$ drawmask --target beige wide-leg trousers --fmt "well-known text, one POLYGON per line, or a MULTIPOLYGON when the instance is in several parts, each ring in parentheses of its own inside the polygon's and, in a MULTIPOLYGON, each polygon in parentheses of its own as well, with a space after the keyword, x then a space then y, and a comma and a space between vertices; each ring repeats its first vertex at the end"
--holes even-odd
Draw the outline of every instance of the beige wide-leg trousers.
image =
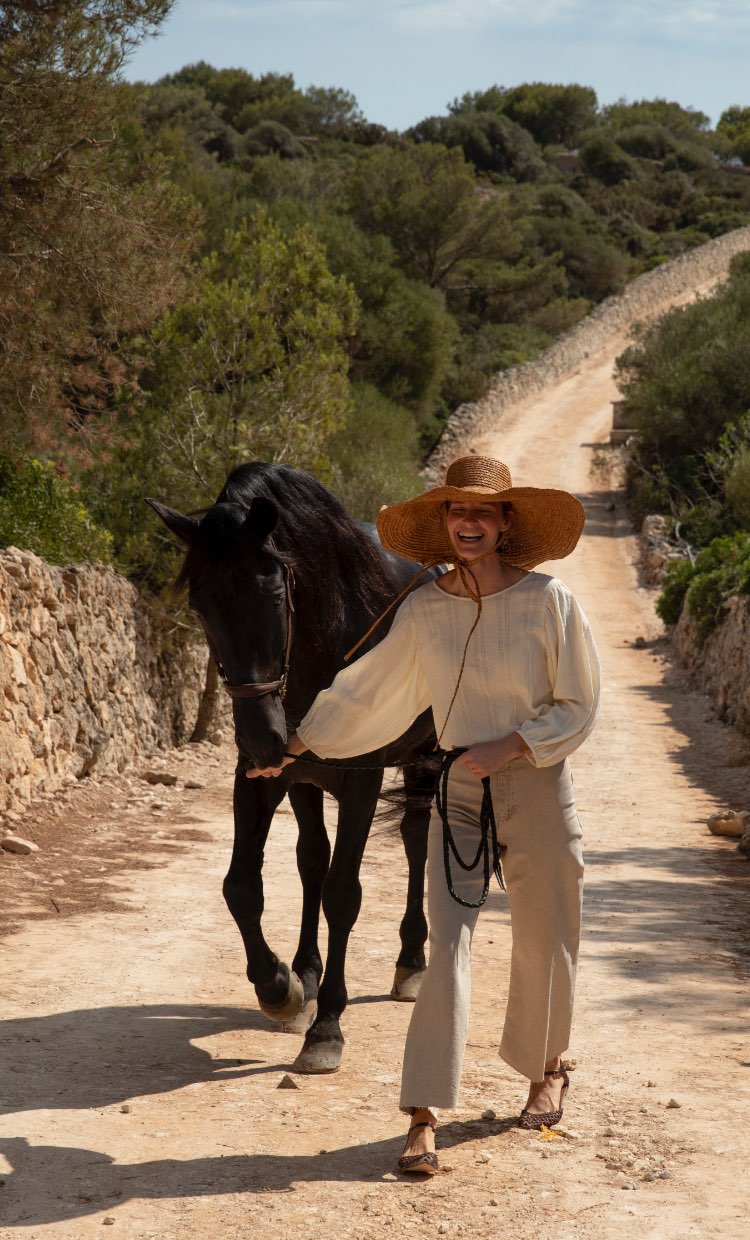
MULTIPOLYGON (((512 944, 509 992, 499 1053, 506 1062, 530 1080, 542 1081, 545 1064, 569 1046, 580 930, 583 877, 580 824, 576 814, 568 761, 538 769, 521 757, 490 779, 499 843, 506 846, 502 862, 511 916, 512 944)), ((428 850, 429 961, 408 1029, 402 1075, 401 1110, 425 1109, 456 1108, 469 1022, 471 987, 471 942, 479 910, 462 907, 450 896, 445 877, 442 824, 433 805, 428 850)), ((472 860, 479 843, 479 815, 483 789, 480 780, 454 764, 448 783, 448 814, 456 845, 463 860, 472 860)), ((454 890, 465 899, 477 901, 482 891, 483 866, 468 874, 451 858, 454 890)))

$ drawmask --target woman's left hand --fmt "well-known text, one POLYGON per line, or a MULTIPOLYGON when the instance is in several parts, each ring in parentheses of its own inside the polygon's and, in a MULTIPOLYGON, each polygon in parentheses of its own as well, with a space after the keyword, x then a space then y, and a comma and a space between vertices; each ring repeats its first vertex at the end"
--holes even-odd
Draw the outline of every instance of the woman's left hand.
POLYGON ((476 744, 468 748, 456 761, 455 766, 464 766, 472 774, 481 779, 495 773, 520 756, 530 752, 529 747, 518 732, 514 732, 498 740, 476 744))

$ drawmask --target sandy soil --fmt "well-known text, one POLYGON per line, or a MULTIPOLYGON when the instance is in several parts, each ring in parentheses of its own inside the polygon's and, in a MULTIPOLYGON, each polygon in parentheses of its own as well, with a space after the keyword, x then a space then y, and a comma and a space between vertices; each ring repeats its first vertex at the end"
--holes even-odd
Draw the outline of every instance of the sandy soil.
MULTIPOLYGON (((505 419, 501 434, 476 445, 512 463, 515 481, 565 486, 582 496, 590 517, 580 547, 557 571, 574 589, 596 629, 605 672, 602 724, 573 762, 587 849, 588 874, 572 1085, 562 1126, 550 1140, 513 1127, 525 1086, 496 1056, 509 959, 509 922, 503 893, 493 890, 476 932, 473 1014, 461 1107, 439 1128, 440 1174, 428 1183, 412 1183, 393 1174, 405 1127, 396 1106, 401 1051, 411 1007, 388 1000, 405 884, 400 844, 376 832, 364 858, 364 907, 350 947, 345 1066, 333 1077, 297 1078, 298 1090, 277 1088, 298 1049, 299 1036, 278 1031, 258 1012, 244 976, 239 940, 219 892, 231 844, 231 750, 189 746, 152 763, 179 776, 176 788, 150 787, 135 772, 40 803, 18 828, 41 845, 32 858, 2 856, 0 874, 4 895, 2 1073, 0 1080, 0 1235, 83 1240, 112 1225, 114 1236, 175 1240, 221 1237, 447 1235, 579 1238, 747 1237, 749 1045, 747 1001, 750 868, 731 843, 709 836, 704 821, 717 807, 748 804, 750 757, 747 743, 713 718, 706 700, 690 692, 668 663, 649 592, 639 586, 634 566, 635 543, 616 487, 590 472, 592 445, 607 438, 612 361, 621 341, 505 419)), ((293 821, 283 812, 275 823, 266 863, 268 940, 289 960, 296 940, 299 902, 293 821)))

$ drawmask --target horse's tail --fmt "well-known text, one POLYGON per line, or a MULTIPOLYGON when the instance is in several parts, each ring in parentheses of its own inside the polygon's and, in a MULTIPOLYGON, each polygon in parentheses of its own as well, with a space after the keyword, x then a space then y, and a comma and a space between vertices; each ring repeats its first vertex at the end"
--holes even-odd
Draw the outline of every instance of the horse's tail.
POLYGON ((398 830, 407 816, 421 813, 427 816, 433 799, 442 758, 442 754, 427 755, 417 763, 398 768, 393 779, 389 779, 381 792, 379 803, 373 824, 379 828, 398 830))

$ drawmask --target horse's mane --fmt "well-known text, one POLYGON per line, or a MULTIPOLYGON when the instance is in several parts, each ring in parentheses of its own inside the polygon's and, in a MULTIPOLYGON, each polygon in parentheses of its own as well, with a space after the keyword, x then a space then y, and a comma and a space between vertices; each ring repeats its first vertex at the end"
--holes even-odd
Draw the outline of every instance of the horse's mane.
POLYGON ((293 567, 301 597, 315 622, 311 629, 323 645, 342 636, 353 611, 358 622, 375 617, 392 598, 395 590, 375 545, 351 517, 330 490, 309 475, 285 465, 256 461, 238 466, 231 472, 213 508, 205 510, 207 515, 215 511, 219 519, 201 523, 201 537, 189 550, 175 585, 178 589, 187 584, 192 573, 205 571, 225 559, 229 548, 236 550, 241 515, 256 497, 271 501, 278 510, 278 522, 264 551, 293 567))

